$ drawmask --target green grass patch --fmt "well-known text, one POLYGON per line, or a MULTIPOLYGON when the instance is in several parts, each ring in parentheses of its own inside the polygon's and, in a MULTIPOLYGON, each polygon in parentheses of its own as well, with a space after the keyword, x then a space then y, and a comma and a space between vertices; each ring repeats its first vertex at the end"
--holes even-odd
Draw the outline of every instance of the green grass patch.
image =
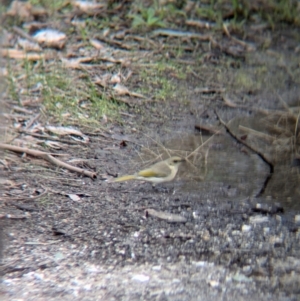
POLYGON ((142 80, 143 88, 141 88, 139 92, 143 94, 151 95, 157 100, 161 100, 165 101, 176 98, 178 90, 177 80, 185 80, 186 74, 183 68, 179 66, 172 65, 170 61, 166 62, 163 61, 147 65, 141 70, 140 75, 140 79, 142 80))
POLYGON ((40 6, 46 8, 48 12, 53 13, 65 6, 66 2, 65 0, 47 1, 49 0, 29 0, 29 3, 33 5, 34 6, 40 6))
POLYGON ((18 91, 22 87, 22 95, 35 97, 40 96, 47 116, 51 116, 56 118, 58 122, 65 125, 70 124, 99 124, 104 114, 108 117, 118 119, 119 115, 119 110, 123 109, 123 105, 107 97, 105 91, 103 91, 91 81, 88 74, 78 74, 69 69, 65 69, 61 66, 61 62, 52 63, 50 66, 41 61, 37 65, 25 60, 21 66, 19 66, 18 71, 14 71, 9 67, 8 88, 11 98, 18 100, 19 96, 18 91))

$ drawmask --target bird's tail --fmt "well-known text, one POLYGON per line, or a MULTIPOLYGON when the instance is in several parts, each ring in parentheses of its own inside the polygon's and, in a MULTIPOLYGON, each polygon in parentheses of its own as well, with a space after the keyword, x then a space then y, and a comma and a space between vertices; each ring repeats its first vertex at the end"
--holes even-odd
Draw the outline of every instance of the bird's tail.
POLYGON ((126 176, 122 176, 115 179, 114 180, 113 182, 120 182, 125 181, 132 180, 136 178, 136 176, 132 175, 124 175, 126 176))

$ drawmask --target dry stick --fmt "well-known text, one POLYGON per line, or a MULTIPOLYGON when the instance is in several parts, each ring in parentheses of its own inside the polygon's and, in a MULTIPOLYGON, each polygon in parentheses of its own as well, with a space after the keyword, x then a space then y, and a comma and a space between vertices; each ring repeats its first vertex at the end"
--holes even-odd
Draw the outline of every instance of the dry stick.
POLYGON ((252 151, 258 155, 269 167, 270 172, 263 185, 262 188, 256 196, 257 197, 261 195, 262 195, 266 188, 268 183, 270 180, 274 171, 274 167, 273 163, 268 160, 262 153, 251 146, 247 144, 242 140, 235 135, 230 129, 225 122, 221 119, 216 110, 214 110, 215 113, 219 121, 224 127, 231 137, 235 139, 238 142, 245 146, 252 151))
POLYGON ((29 129, 33 124, 33 123, 39 119, 40 117, 40 113, 38 113, 38 114, 32 117, 28 122, 28 123, 24 129, 25 131, 29 129))
POLYGON ((85 170, 68 164, 57 159, 48 153, 37 150, 14 146, 12 145, 0 143, 0 149, 3 149, 12 151, 20 153, 25 153, 32 156, 39 157, 57 166, 65 168, 69 170, 83 174, 90 177, 91 178, 95 179, 96 177, 96 173, 85 170))
POLYGON ((37 44, 39 43, 32 37, 20 28, 16 26, 15 26, 12 28, 14 32, 26 39, 37 44))

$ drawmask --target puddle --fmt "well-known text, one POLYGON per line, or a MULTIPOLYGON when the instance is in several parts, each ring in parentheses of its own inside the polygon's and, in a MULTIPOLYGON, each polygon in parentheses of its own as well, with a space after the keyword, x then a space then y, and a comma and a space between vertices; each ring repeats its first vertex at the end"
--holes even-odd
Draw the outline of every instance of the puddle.
MULTIPOLYGON (((156 149, 152 149, 153 153, 160 153, 163 159, 173 154, 188 158, 187 162, 182 165, 179 171, 177 181, 169 185, 175 185, 176 188, 188 193, 199 194, 199 200, 216 199, 221 201, 229 198, 238 201, 250 197, 254 197, 264 188, 264 192, 260 196, 260 200, 273 203, 278 202, 283 206, 285 210, 300 210, 300 192, 299 179, 300 167, 291 167, 286 159, 283 164, 276 163, 274 173, 265 188, 264 184, 269 174, 269 166, 256 154, 237 142, 225 132, 212 137, 197 135, 189 135, 169 141, 164 144, 165 151, 159 145, 156 149)), ((257 143, 263 150, 263 143, 257 143)))
MULTIPOLYGON (((182 140, 178 149, 191 144, 187 140, 193 140, 194 144, 197 145, 196 141, 198 140, 198 145, 204 145, 199 150, 199 154, 192 155, 187 162, 182 168, 179 174, 179 178, 184 182, 182 189, 187 192, 199 193, 200 197, 223 199, 229 198, 238 200, 250 196, 254 196, 260 191, 265 180, 268 174, 268 168, 258 156, 242 149, 237 143, 225 134, 213 136, 213 139, 199 136, 190 136, 182 140)), ((191 149, 186 153, 191 153, 195 149, 191 149)))

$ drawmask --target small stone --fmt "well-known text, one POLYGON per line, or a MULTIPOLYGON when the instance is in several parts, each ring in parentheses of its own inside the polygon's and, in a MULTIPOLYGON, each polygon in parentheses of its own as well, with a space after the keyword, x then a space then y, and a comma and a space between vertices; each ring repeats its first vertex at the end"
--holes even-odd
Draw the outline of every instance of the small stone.
POLYGON ((243 225, 242 228, 242 232, 250 232, 252 227, 249 225, 243 225))
POLYGON ((300 215, 295 215, 295 223, 298 223, 296 224, 300 223, 300 215))
POLYGON ((132 279, 133 280, 139 282, 148 282, 150 278, 149 276, 141 274, 137 274, 133 276, 132 279))
POLYGON ((219 282, 214 280, 210 280, 209 282, 208 280, 208 284, 212 287, 215 288, 219 287, 220 283, 219 282))
POLYGON ((252 223, 256 224, 257 223, 262 223, 267 222, 269 221, 269 217, 268 216, 264 216, 258 215, 256 216, 252 216, 249 218, 249 222, 252 223))
POLYGON ((233 280, 235 280, 237 282, 252 282, 252 279, 242 274, 238 273, 237 273, 233 276, 233 280))

